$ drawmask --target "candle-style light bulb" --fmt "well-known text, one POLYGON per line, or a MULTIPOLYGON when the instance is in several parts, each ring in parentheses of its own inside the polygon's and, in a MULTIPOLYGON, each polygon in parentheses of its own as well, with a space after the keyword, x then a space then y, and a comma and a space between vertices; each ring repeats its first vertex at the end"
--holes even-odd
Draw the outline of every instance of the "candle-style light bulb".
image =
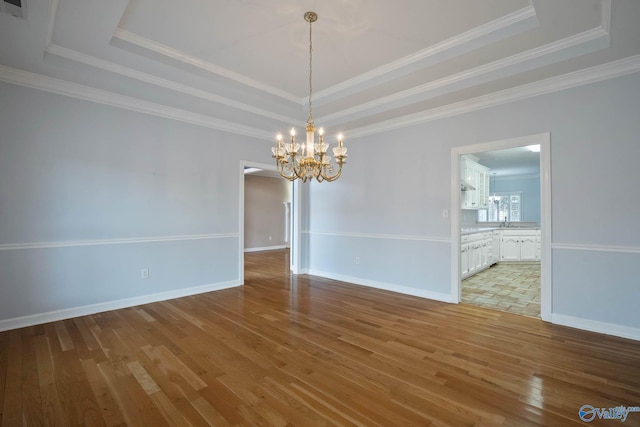
POLYGON ((296 134, 295 128, 291 128, 290 134, 292 135, 290 136, 295 136, 296 134))
POLYGON ((323 128, 319 128, 318 132, 320 136, 323 136, 324 134, 324 130, 323 128))
POLYGON ((283 137, 281 133, 278 133, 277 136, 277 140, 278 142, 282 141, 283 137))
POLYGON ((313 159, 315 154, 314 145, 315 145, 314 138, 314 133, 315 129, 311 123, 308 123, 306 130, 306 138, 305 153, 305 157, 309 159, 313 159))

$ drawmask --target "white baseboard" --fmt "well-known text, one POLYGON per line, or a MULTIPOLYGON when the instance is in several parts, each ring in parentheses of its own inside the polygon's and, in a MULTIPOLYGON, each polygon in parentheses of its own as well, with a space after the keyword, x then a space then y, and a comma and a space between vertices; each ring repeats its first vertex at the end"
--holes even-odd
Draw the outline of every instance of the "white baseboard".
POLYGON ((451 303, 455 302, 450 294, 436 292, 418 289, 410 287, 382 282, 374 281, 357 277, 349 276, 310 269, 306 274, 317 276, 330 279, 373 288, 390 291, 403 294, 444 302, 451 303))
POLYGON ((88 315, 145 304, 199 294, 214 291, 240 286, 242 285, 238 280, 194 287, 129 298, 101 303, 77 307, 20 317, 10 319, 0 320, 0 332, 15 329, 88 315))
POLYGON ((250 252, 268 251, 273 250, 285 249, 288 248, 284 245, 278 245, 274 246, 263 247, 249 248, 245 248, 244 251, 245 253, 250 252))
POLYGON ((551 323, 594 332, 640 341, 640 328, 636 328, 627 326, 592 320, 559 314, 555 314, 551 313, 551 323))
MULTIPOLYGON (((409 287, 386 283, 350 276, 315 270, 312 269, 300 274, 307 274, 359 285, 435 300, 450 303, 456 302, 450 294, 421 290, 409 287)), ((605 334, 640 341, 640 328, 636 328, 627 326, 557 314, 551 314, 551 323, 583 330, 605 334)))

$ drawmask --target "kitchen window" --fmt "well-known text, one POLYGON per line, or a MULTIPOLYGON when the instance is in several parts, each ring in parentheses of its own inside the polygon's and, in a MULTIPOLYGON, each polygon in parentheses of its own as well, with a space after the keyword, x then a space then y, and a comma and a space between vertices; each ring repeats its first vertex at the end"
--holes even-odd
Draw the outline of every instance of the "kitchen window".
POLYGON ((491 193, 489 197, 489 205, 488 209, 482 209, 478 210, 478 221, 485 222, 503 222, 501 221, 514 222, 521 221, 522 214, 522 192, 502 192, 500 193, 491 193))

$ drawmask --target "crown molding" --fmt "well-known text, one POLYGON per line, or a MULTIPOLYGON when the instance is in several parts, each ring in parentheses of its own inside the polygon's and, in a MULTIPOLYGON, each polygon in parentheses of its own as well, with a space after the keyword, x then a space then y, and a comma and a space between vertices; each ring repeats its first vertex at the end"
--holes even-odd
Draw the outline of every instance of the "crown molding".
MULTIPOLYGON (((559 76, 467 100, 377 123, 373 125, 356 128, 349 131, 350 138, 357 138, 402 128, 512 102, 587 84, 622 76, 640 71, 640 54, 630 57, 559 76)), ((148 114, 267 141, 272 141, 272 133, 240 124, 150 102, 39 74, 0 65, 0 81, 12 84, 28 87, 75 98, 148 114)))
POLYGON ((55 20, 57 12, 59 0, 51 0, 49 4, 49 11, 47 27, 46 40, 46 44, 47 46, 52 43, 55 20))
POLYGON ((57 56, 130 78, 177 92, 209 101, 278 121, 288 124, 295 123, 299 126, 304 125, 304 123, 289 117, 243 103, 202 90, 143 72, 92 56, 58 45, 51 44, 45 49, 45 53, 57 56))
MULTIPOLYGON (((537 96, 626 75, 640 71, 640 54, 630 57, 551 78, 440 107, 380 122, 373 125, 356 128, 349 131, 349 138, 357 138, 411 126, 537 96)), ((134 111, 255 138, 271 142, 273 133, 239 124, 126 96, 55 78, 0 65, 0 81, 32 88, 134 111)))
MULTIPOLYGON (((597 27, 549 44, 440 79, 403 91, 327 115, 319 119, 329 127, 349 119, 354 119, 391 110, 403 105, 426 100, 448 93, 556 62, 585 53, 585 44, 589 52, 609 46, 610 42, 608 33, 601 28, 597 27), (568 50, 572 52, 562 56, 553 55, 568 50), (549 57, 546 61, 539 59, 549 57)), ((170 90, 289 124, 305 125, 298 120, 205 91, 142 72, 51 43, 44 51, 48 54, 54 55, 170 90)))
MULTIPOLYGON (((450 58, 532 28, 539 25, 534 7, 530 5, 524 8, 407 56, 313 94, 316 106, 352 94, 355 87, 365 85, 369 87, 397 77, 412 70, 411 66, 423 61, 422 67, 436 64, 450 58)), ((258 90, 274 95, 303 106, 307 104, 309 97, 300 97, 232 71, 165 45, 118 27, 113 34, 113 38, 153 52, 160 55, 235 81, 258 90)))
POLYGON ((579 86, 593 83, 634 73, 640 72, 640 54, 577 71, 485 95, 474 98, 384 121, 375 124, 349 130, 348 134, 351 139, 362 137, 429 122, 474 111, 564 90, 579 86))
POLYGON ((139 99, 51 77, 0 65, 0 81, 12 84, 28 87, 79 99, 170 119, 209 128, 269 141, 273 140, 272 133, 237 123, 215 118, 208 116, 139 99))
POLYGON ((220 76, 269 94, 274 95, 297 104, 301 103, 301 98, 290 93, 235 72, 173 48, 146 38, 118 27, 113 34, 114 38, 171 59, 220 76))
MULTIPOLYGON (((323 90, 314 93, 313 98, 317 106, 341 98, 363 89, 400 76, 416 69, 415 66, 419 63, 421 68, 439 63, 443 61, 521 32, 535 27, 539 25, 534 7, 531 5, 495 20, 435 44, 398 60, 394 61, 323 90)), ((305 97, 303 103, 309 98, 305 97)))
POLYGON ((347 119, 351 120, 391 110, 412 103, 422 101, 463 89, 555 63, 590 52, 610 46, 610 35, 600 27, 596 27, 578 34, 517 54, 452 75, 358 105, 319 118, 327 127, 343 122, 347 119), (563 55, 557 55, 561 52, 567 52, 563 55))
MULTIPOLYGON (((415 125, 537 96, 626 75, 640 71, 640 54, 630 57, 551 78, 440 107, 380 122, 373 125, 356 128, 349 131, 350 138, 357 138, 415 125)), ((246 136, 272 142, 272 133, 240 124, 219 119, 126 96, 55 78, 0 65, 0 81, 50 92, 89 101, 175 120, 196 125, 246 136)))
POLYGON ((601 19, 601 25, 602 29, 608 33, 610 32, 611 20, 611 14, 612 0, 601 0, 601 10, 602 14, 601 19))

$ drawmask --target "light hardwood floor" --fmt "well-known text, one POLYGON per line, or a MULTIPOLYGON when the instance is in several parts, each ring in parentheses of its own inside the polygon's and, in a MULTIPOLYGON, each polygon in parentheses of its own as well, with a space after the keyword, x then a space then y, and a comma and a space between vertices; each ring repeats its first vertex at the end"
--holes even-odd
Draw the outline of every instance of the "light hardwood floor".
MULTIPOLYGON (((632 341, 550 325, 536 319, 469 305, 453 305, 312 277, 289 277, 285 251, 246 254, 246 286, 0 333, 0 423, 4 426, 38 425, 221 426, 320 426, 325 425, 396 426, 463 425, 556 426, 586 425, 578 419, 578 409, 586 403, 597 407, 640 406, 640 343, 632 341)), ((640 426, 640 414, 630 413, 625 423, 597 420, 588 425, 640 426)))

